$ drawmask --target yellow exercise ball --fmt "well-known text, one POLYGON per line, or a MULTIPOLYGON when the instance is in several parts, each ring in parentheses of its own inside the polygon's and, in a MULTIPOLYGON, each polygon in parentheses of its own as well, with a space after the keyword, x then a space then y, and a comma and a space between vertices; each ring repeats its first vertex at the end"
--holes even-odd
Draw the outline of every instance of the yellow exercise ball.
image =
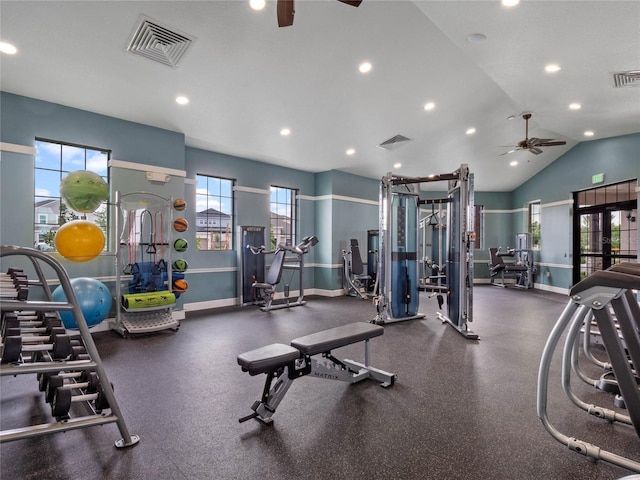
POLYGON ((71 261, 78 262, 85 262, 91 260, 96 257, 104 250, 105 240, 104 234, 100 227, 94 223, 84 220, 75 220, 64 224, 60 227, 55 236, 54 241, 56 249, 62 256, 71 261))

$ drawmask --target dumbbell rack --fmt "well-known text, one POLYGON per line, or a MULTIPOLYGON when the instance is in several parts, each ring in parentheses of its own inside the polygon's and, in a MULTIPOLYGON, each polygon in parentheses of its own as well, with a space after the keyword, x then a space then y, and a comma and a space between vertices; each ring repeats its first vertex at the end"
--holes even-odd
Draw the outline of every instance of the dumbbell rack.
POLYGON ((111 423, 116 423, 122 437, 114 443, 117 448, 131 447, 139 442, 139 436, 130 434, 125 422, 98 352, 67 274, 61 264, 50 255, 31 248, 12 246, 0 246, 0 259, 12 256, 26 257, 31 263, 37 276, 37 281, 29 282, 29 286, 41 286, 46 300, 42 301, 19 300, 3 298, 0 307, 1 311, 34 311, 38 312, 61 311, 72 311, 83 342, 90 360, 68 360, 26 363, 20 362, 0 365, 0 376, 14 376, 26 374, 52 374, 64 371, 95 371, 100 379, 104 396, 109 406, 110 412, 63 419, 53 422, 0 431, 0 443, 36 437, 54 433, 111 423), (55 272, 68 302, 53 302, 51 292, 42 268, 46 264, 55 272))

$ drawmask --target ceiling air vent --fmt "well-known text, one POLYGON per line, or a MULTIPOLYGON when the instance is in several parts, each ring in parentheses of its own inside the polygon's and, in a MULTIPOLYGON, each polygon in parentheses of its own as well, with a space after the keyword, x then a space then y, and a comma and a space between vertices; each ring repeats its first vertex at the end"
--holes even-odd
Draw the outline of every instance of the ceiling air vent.
POLYGON ((147 58, 171 67, 176 68, 195 39, 195 38, 177 30, 171 28, 143 15, 141 15, 137 26, 134 31, 127 47, 127 51, 147 58))
POLYGON ((392 151, 405 144, 410 141, 410 139, 401 135, 395 135, 389 139, 379 144, 378 147, 391 151, 392 151))
POLYGON ((636 71, 618 72, 612 74, 614 88, 629 87, 636 86, 640 86, 640 70, 634 70, 636 71))

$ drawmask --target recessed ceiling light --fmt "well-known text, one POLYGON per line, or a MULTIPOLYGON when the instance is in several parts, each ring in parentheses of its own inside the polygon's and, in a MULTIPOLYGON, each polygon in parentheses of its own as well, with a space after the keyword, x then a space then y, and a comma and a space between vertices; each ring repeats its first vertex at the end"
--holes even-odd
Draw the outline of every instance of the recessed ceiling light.
POLYGON ((394 163, 393 166, 394 169, 399 169, 402 165, 402 163, 398 162, 396 163, 394 163))
POLYGON ((17 48, 13 45, 9 43, 5 42, 0 42, 0 52, 11 55, 17 53, 17 48))
POLYGON ((289 128, 283 128, 282 130, 281 128, 280 134, 283 136, 288 136, 291 132, 289 128))
POLYGON ((578 110, 582 108, 582 105, 579 103, 572 103, 569 105, 569 109, 574 110, 578 110))
POLYGON ((180 96, 176 97, 176 102, 181 105, 185 105, 189 103, 189 98, 185 96, 180 96))
POLYGON ((370 72, 372 68, 372 64, 369 62, 364 62, 359 65, 359 71, 362 73, 366 73, 370 72))
POLYGON ((584 134, 584 136, 589 137, 594 136, 594 132, 592 131, 585 131, 584 134))
POLYGON ((510 166, 517 166, 518 164, 518 162, 514 160, 515 161, 511 161, 510 164, 510 166))
POLYGON ((435 105, 435 103, 433 102, 429 102, 424 105, 424 110, 429 111, 434 109, 435 105))
POLYGON ((547 64, 544 69, 548 73, 555 73, 561 70, 561 68, 559 65, 555 64, 547 64))
POLYGON ((249 0, 249 4, 252 9, 257 10, 263 10, 266 5, 266 0, 249 0))
POLYGON ((472 127, 466 130, 466 134, 469 135, 474 134, 476 131, 476 129, 472 127))
POLYGON ((502 5, 508 7, 510 7, 515 6, 519 4, 520 0, 501 0, 502 5))
POLYGON ((480 43, 486 40, 486 36, 484 34, 478 33, 474 33, 467 36, 467 41, 470 43, 475 44, 480 43))
POLYGON ((346 154, 350 156, 355 154, 355 150, 356 149, 350 148, 346 150, 346 154))

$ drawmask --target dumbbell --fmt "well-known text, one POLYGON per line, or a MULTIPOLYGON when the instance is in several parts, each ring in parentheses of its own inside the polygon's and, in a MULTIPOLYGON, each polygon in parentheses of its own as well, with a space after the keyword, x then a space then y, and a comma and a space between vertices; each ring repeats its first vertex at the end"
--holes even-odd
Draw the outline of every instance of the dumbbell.
POLYGON ((3 337, 4 347, 0 363, 4 364, 18 362, 22 353, 50 352, 52 359, 65 359, 71 354, 71 338, 65 333, 58 333, 58 329, 54 328, 50 336, 28 336, 24 337, 16 335, 3 337), (36 343, 31 343, 31 339, 35 339, 36 343), (39 343, 47 341, 51 343, 39 343))
POLYGON ((81 372, 70 372, 43 376, 42 381, 38 383, 40 389, 40 383, 44 383, 45 399, 47 403, 52 403, 57 388, 65 388, 79 390, 84 390, 86 394, 96 393, 100 382, 96 371, 83 371, 81 372))
POLYGON ((42 320, 30 320, 38 317, 29 316, 25 317, 18 316, 15 312, 12 312, 4 314, 1 332, 3 336, 26 334, 48 334, 56 327, 62 328, 63 326, 61 319, 56 316, 46 317, 42 320))
POLYGON ((94 393, 86 393, 78 395, 73 395, 72 390, 75 388, 66 386, 59 387, 54 390, 51 402, 51 408, 52 416, 57 417, 67 417, 72 403, 75 402, 89 402, 93 401, 96 413, 101 413, 102 410, 110 407, 104 393, 102 386, 99 382, 94 393))
POLYGON ((0 297, 7 299, 13 299, 21 301, 26 301, 28 298, 29 289, 25 286, 21 286, 14 288, 0 288, 0 297))

